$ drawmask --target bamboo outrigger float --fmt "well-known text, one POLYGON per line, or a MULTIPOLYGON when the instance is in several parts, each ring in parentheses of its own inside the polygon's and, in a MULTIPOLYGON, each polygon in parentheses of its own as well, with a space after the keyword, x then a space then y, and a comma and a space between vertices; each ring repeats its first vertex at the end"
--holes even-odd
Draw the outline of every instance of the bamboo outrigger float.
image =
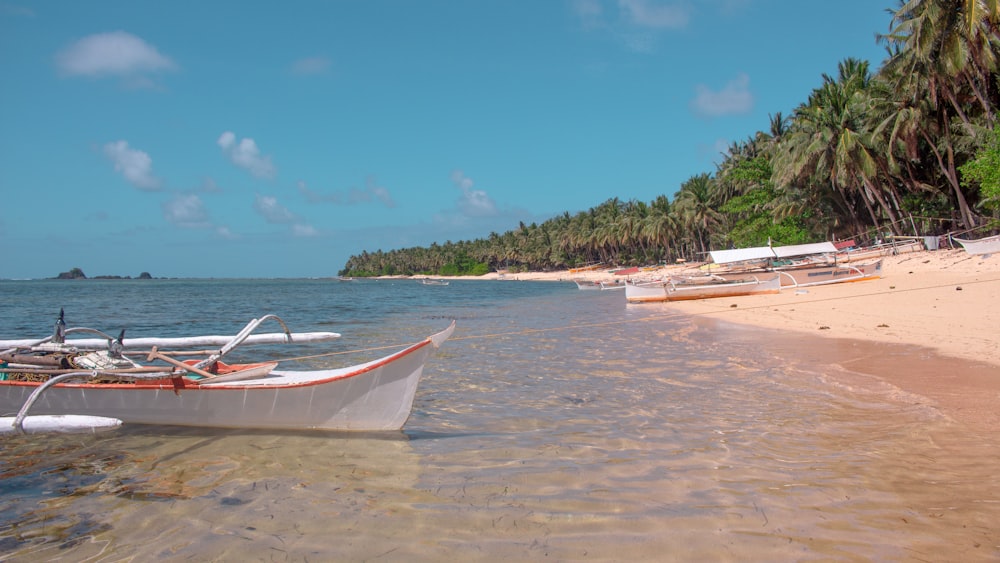
POLYGON ((250 322, 236 336, 204 336, 184 338, 124 339, 124 331, 116 338, 94 329, 65 327, 62 311, 53 335, 39 340, 0 340, 0 431, 22 432, 53 425, 87 430, 115 426, 114 422, 231 428, 383 431, 401 429, 408 418, 426 359, 454 332, 454 321, 448 328, 398 352, 370 362, 341 368, 306 371, 277 370, 278 362, 228 365, 220 359, 242 344, 324 342, 340 337, 337 333, 291 333, 281 319, 271 314, 250 322), (250 334, 268 319, 280 323, 285 332, 255 335, 250 334), (67 339, 72 334, 95 335, 99 338, 67 339), (217 345, 215 350, 193 350, 189 348, 217 345), (201 359, 180 359, 199 355, 201 359), (95 420, 74 417, 100 417, 95 420))

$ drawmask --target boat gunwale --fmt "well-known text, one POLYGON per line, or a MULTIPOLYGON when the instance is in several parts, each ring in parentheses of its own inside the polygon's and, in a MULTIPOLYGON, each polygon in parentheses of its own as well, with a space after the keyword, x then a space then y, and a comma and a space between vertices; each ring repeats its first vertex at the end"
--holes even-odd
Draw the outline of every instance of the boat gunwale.
MULTIPOLYGON (((145 383, 140 380, 133 383, 57 383, 52 389, 93 389, 139 391, 222 390, 226 391, 247 390, 264 390, 287 389, 316 386, 357 377, 392 363, 425 347, 433 344, 432 337, 428 338, 390 355, 365 363, 347 367, 322 370, 305 370, 301 371, 287 370, 273 371, 267 376, 252 380, 211 383, 207 382, 198 383, 186 381, 182 376, 165 376, 164 379, 180 380, 180 384, 169 383, 145 383), (278 378, 300 374, 317 374, 340 371, 347 370, 341 373, 319 379, 297 380, 287 380, 283 383, 250 384, 250 382, 278 378)), ((9 386, 38 387, 45 382, 0 380, 0 386, 9 386)), ((84 373, 89 370, 79 370, 84 373)))

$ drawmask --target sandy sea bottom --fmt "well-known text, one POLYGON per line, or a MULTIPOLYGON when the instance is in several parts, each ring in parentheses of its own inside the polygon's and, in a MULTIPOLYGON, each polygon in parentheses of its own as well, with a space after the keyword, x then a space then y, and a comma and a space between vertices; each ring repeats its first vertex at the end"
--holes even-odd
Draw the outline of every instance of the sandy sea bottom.
POLYGON ((525 330, 513 320, 530 314, 521 304, 459 320, 461 332, 430 362, 410 420, 402 434, 350 435, 127 427, 110 434, 4 438, 2 458, 0 548, 5 560, 259 560, 263 561, 412 560, 803 560, 988 561, 1000 559, 1000 479, 996 474, 1000 442, 994 432, 957 421, 924 399, 864 373, 865 358, 879 358, 877 370, 955 370, 968 365, 914 349, 790 335, 680 317, 661 307, 624 308, 607 295, 592 303, 587 325, 565 307, 530 312, 550 322, 548 330, 525 330))

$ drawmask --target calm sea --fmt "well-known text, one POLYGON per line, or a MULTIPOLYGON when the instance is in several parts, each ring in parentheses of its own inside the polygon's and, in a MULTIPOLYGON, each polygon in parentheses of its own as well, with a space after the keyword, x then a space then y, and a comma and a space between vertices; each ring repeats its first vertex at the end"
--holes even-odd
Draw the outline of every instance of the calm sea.
MULTIPOLYGON (((860 342, 821 341, 678 316, 668 305, 626 305, 622 291, 578 291, 572 282, 454 281, 448 286, 425 286, 413 281, 252 280, 0 281, 0 338, 45 336, 64 307, 68 324, 139 336, 235 333, 251 318, 275 312, 295 331, 341 331, 333 349, 349 351, 415 342, 457 320, 456 334, 428 363, 409 422, 399 434, 284 433, 131 426, 95 435, 0 436, 0 559, 7 561, 356 561, 525 560, 652 561, 994 561, 1000 558, 1000 437, 950 420, 920 398, 828 363, 805 360, 795 349, 820 346, 842 355, 899 354, 901 367, 915 360, 903 349, 868 350, 860 342)), ((316 345, 257 349, 270 357, 293 357, 326 350, 316 345)), ((367 351, 313 360, 313 365, 360 362, 383 352, 367 351)))

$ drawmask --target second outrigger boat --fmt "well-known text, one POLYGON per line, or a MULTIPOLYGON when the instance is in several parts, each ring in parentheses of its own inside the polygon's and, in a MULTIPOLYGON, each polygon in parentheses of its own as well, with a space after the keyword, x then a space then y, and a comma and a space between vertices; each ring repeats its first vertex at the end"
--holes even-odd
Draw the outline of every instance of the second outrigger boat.
POLYGON ((748 276, 737 279, 726 279, 716 276, 706 276, 691 278, 670 278, 663 280, 648 282, 630 282, 625 286, 626 300, 630 303, 638 303, 691 300, 775 293, 780 292, 780 281, 776 275, 762 279, 756 276, 748 276))

